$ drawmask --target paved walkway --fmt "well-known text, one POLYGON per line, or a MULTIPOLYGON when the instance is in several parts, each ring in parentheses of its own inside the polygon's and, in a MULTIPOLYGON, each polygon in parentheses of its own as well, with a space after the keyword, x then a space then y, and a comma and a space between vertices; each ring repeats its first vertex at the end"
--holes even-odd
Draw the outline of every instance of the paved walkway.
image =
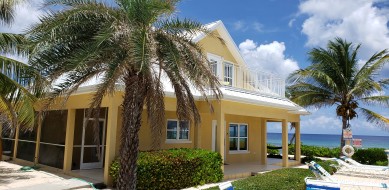
POLYGON ((19 170, 23 167, 22 166, 14 164, 8 162, 0 161, 0 190, 12 189, 15 190, 44 190, 48 189, 52 190, 75 189, 92 189, 89 183, 86 182, 79 179, 73 178, 69 176, 63 175, 55 175, 47 172, 34 170, 26 171, 19 170))

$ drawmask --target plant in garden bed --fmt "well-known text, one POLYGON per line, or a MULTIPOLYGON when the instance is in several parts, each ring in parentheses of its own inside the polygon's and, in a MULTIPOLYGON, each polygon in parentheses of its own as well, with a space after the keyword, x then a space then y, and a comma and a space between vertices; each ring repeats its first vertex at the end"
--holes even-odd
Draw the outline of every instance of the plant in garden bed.
MULTIPOLYGON (((179 189, 209 183, 218 182, 223 179, 223 171, 221 170, 222 160, 220 154, 218 153, 200 149, 187 149, 184 148, 180 149, 173 149, 156 151, 142 152, 139 155, 137 163, 138 168, 137 175, 138 175, 137 182, 137 189, 179 189)), ((110 170, 110 174, 113 178, 116 181, 120 167, 119 161, 115 160, 111 165, 110 170)))

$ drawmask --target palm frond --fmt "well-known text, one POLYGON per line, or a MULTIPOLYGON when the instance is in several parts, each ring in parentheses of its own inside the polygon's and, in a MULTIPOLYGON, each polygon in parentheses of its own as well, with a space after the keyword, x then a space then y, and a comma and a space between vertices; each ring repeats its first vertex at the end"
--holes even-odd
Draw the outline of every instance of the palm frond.
POLYGON ((15 9, 17 5, 25 1, 23 0, 3 0, 1 1, 0 2, 0 24, 5 24, 10 25, 14 20, 15 9))
POLYGON ((368 105, 383 106, 389 107, 389 96, 386 96, 383 95, 379 96, 372 96, 361 98, 360 101, 361 101, 368 105))
POLYGON ((362 114, 367 120, 367 121, 383 129, 389 131, 389 119, 377 113, 367 109, 359 107, 359 112, 360 110, 362 114))

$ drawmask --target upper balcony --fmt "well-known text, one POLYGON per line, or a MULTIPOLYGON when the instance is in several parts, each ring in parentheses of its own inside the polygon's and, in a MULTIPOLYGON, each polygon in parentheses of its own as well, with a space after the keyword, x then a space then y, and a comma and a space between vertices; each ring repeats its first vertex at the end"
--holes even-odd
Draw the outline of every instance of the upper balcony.
POLYGON ((285 80, 272 74, 251 69, 247 68, 247 67, 244 63, 238 64, 233 63, 226 60, 220 56, 208 53, 208 58, 211 64, 210 66, 213 73, 218 77, 220 81, 223 86, 228 87, 250 91, 252 91, 272 96, 285 97, 285 80))
POLYGON ((264 72, 252 70, 241 66, 237 66, 233 64, 225 63, 223 65, 223 75, 218 75, 222 85, 226 87, 230 86, 231 87, 257 92, 273 96, 285 97, 285 80, 272 74, 264 72))

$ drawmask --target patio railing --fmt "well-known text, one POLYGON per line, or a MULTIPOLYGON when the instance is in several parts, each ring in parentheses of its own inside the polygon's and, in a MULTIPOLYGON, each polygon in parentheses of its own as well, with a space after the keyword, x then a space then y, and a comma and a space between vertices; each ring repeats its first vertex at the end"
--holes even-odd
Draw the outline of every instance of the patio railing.
MULTIPOLYGON (((240 88, 245 90, 254 91, 271 95, 277 95, 275 96, 285 97, 285 80, 272 74, 264 72, 252 70, 248 69, 250 68, 238 67, 234 66, 234 75, 232 82, 222 82, 223 85, 227 86, 231 86, 236 88, 240 88)), ((224 78, 222 81, 226 81, 224 78)))

